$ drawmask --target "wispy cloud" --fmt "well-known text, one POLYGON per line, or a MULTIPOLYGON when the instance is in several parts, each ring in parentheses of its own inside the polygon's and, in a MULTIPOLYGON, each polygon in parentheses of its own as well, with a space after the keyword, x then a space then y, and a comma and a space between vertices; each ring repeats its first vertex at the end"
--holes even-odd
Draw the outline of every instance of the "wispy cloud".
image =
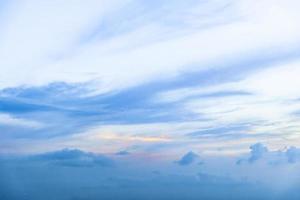
POLYGON ((37 121, 30 120, 22 118, 15 117, 8 114, 0 113, 0 125, 3 126, 15 126, 26 127, 36 129, 42 128, 44 125, 41 123, 37 121))
POLYGON ((70 8, 69 3, 35 3, 32 7, 31 2, 10 6, 11 11, 6 17, 7 24, 3 24, 3 32, 2 55, 9 55, 2 59, 1 66, 6 66, 5 71, 6 76, 1 77, 3 87, 23 85, 38 85, 50 83, 54 81, 80 82, 99 79, 100 83, 97 90, 102 91, 117 89, 154 79, 173 76, 183 70, 202 70, 213 64, 217 67, 217 60, 223 59, 222 62, 255 54, 269 50, 274 51, 273 46, 277 47, 277 53, 292 50, 298 38, 297 10, 295 10, 295 1, 279 2, 274 3, 266 0, 260 3, 244 0, 246 1, 217 1, 207 2, 167 3, 163 4, 142 2, 138 3, 133 1, 126 6, 126 1, 90 1, 86 3, 74 2, 70 8), (108 29, 109 40, 96 39, 79 45, 78 41, 85 35, 87 30, 93 30, 96 26, 100 33, 108 29), (32 79, 20 72, 18 77, 10 71, 16 69, 23 71, 31 71, 32 79), (200 26, 206 23, 210 25, 218 22, 216 26, 205 28, 200 26), (109 26, 102 26, 101 21, 108 20, 109 26), (137 18, 130 16, 135 16, 135 12, 145 14, 137 18), (185 25, 184 31, 177 25, 181 23, 185 25), (120 66, 124 72, 128 70, 132 73, 120 73, 120 66), (158 35, 165 40, 156 40, 158 35), (127 41, 136 41, 129 45, 127 41), (174 12, 180 8, 181 12, 174 12), (158 27, 148 29, 144 27, 158 27), (56 13, 56 18, 51 14, 56 13), (275 18, 272 13, 277 13, 275 18), (197 66, 187 67, 193 64, 197 66), (127 19, 126 23, 121 20, 127 19), (133 12, 128 14, 128 10, 133 12), (75 12, 77 17, 73 17, 75 12), (230 21, 222 24, 226 20, 230 21), (20 57, 16 61, 15 57, 20 57))
POLYGON ((262 146, 252 146, 252 153, 249 159, 256 163, 265 154, 269 154, 288 146, 296 146, 284 151, 290 162, 298 161, 300 96, 299 67, 299 4, 296 0, 276 1, 267 0, 257 1, 244 0, 208 1, 138 1, 134 0, 94 1, 38 2, 34 1, 1 3, 0 27, 0 70, 0 123, 2 132, 0 136, 1 153, 29 153, 68 148, 79 148, 89 151, 114 154, 126 150, 133 154, 153 155, 170 159, 184 154, 192 149, 206 156, 241 156, 249 151, 249 146, 260 141, 268 146, 268 151, 262 146))
POLYGON ((113 190, 113 199, 144 199, 145 195, 153 199, 235 199, 253 198, 270 199, 274 196, 299 199, 300 123, 300 78, 300 45, 299 0, 215 0, 207 1, 189 0, 183 1, 147 0, 30 1, 0 1, 0 175, 0 199, 23 199, 23 193, 29 199, 58 199, 56 195, 62 195, 62 199, 81 199, 82 195, 89 194, 91 199, 110 198, 113 190), (19 154, 34 154, 25 158, 19 154), (72 191, 73 196, 68 196, 65 191, 72 191))

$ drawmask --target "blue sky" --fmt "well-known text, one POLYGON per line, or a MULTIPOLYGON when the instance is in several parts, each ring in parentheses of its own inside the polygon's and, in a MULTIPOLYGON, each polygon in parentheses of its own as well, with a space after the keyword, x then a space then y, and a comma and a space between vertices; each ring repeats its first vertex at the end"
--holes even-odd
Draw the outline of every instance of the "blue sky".
MULTIPOLYGON (((300 27, 299 2, 294 0, 219 0, 155 1, 139 0, 37 1, 5 1, 0 1, 0 154, 5 157, 37 155, 38 161, 25 158, 29 167, 61 154, 73 155, 71 160, 60 161, 56 163, 75 165, 83 170, 103 159, 112 159, 116 166, 125 165, 127 170, 120 172, 121 176, 132 178, 135 170, 143 171, 145 160, 151 159, 154 164, 152 171, 163 173, 169 172, 179 176, 187 175, 212 179, 222 182, 224 176, 235 181, 263 182, 267 186, 284 189, 296 187, 300 182, 300 174, 296 171, 300 157, 300 80, 300 27), (273 176, 278 172, 289 178, 283 183, 273 176), (271 181, 263 181, 267 176, 271 181), (80 164, 82 160, 89 163, 80 164)), ((183 180, 174 178, 174 184, 183 180)), ((169 178, 161 177, 162 182, 169 178)))

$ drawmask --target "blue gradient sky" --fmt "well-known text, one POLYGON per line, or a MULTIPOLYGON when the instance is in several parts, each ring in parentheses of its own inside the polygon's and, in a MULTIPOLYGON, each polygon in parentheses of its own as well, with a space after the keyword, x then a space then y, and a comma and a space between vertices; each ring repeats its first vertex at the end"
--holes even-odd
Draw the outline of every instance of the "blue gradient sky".
MULTIPOLYGON (((300 159, 300 22, 300 3, 295 0, 190 0, 183 1, 143 0, 33 1, 15 1, 1 0, 0 8, 0 153, 4 160, 3 172, 21 161, 26 163, 31 174, 34 168, 47 163, 68 177, 80 169, 83 177, 87 177, 86 170, 95 165, 92 171, 104 167, 109 168, 109 174, 117 174, 127 180, 126 184, 139 185, 131 179, 143 172, 147 174, 143 184, 158 187, 146 182, 155 177, 156 182, 170 182, 184 191, 191 189, 176 185, 185 181, 192 185, 191 199, 200 196, 192 189, 208 184, 207 195, 213 195, 213 187, 224 188, 222 195, 225 199, 228 184, 240 185, 247 195, 254 190, 261 190, 265 187, 285 194, 292 190, 290 198, 300 196, 293 189, 300 185, 299 163, 300 159), (248 185, 258 182, 263 184, 258 189, 248 185), (193 177, 190 181, 181 176, 193 177)), ((20 177, 8 178, 0 183, 14 190, 18 186, 12 186, 20 177)), ((3 191, 4 196, 13 199, 8 190, 3 191)), ((52 180, 48 182, 62 184, 62 180, 52 180)), ((118 184, 121 180, 112 178, 112 183, 118 184)), ((98 185, 93 180, 85 184, 98 185)), ((143 189, 139 197, 149 192, 143 189)), ((160 196, 168 199, 170 194, 160 196)))

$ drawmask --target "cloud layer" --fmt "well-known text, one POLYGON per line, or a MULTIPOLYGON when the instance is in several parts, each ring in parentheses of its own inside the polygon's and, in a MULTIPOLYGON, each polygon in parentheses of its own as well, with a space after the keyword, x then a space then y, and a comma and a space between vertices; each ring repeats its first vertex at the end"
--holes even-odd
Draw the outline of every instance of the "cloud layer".
POLYGON ((299 13, 300 3, 295 0, 222 0, 200 1, 135 0, 35 1, 0 1, 0 190, 0 199, 64 199, 68 200, 91 199, 200 199, 299 199, 299 189, 300 134, 300 78, 299 13))

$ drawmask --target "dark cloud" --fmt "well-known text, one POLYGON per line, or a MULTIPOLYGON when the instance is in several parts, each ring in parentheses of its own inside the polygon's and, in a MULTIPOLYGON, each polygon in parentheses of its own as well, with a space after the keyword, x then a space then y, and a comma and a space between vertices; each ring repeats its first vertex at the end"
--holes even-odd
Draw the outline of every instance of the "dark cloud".
POLYGON ((129 151, 123 150, 118 152, 117 151, 116 155, 125 156, 123 155, 128 155, 131 153, 129 151))
POLYGON ((186 166, 191 164, 196 161, 199 157, 199 155, 191 151, 187 153, 180 159, 181 160, 176 161, 176 163, 182 166, 186 166))
POLYGON ((113 160, 103 155, 95 154, 90 152, 86 152, 76 149, 63 149, 63 150, 51 152, 46 153, 37 155, 31 157, 32 160, 46 161, 52 164, 59 165, 74 167, 91 167, 95 166, 110 167, 114 166, 114 164, 113 160))

